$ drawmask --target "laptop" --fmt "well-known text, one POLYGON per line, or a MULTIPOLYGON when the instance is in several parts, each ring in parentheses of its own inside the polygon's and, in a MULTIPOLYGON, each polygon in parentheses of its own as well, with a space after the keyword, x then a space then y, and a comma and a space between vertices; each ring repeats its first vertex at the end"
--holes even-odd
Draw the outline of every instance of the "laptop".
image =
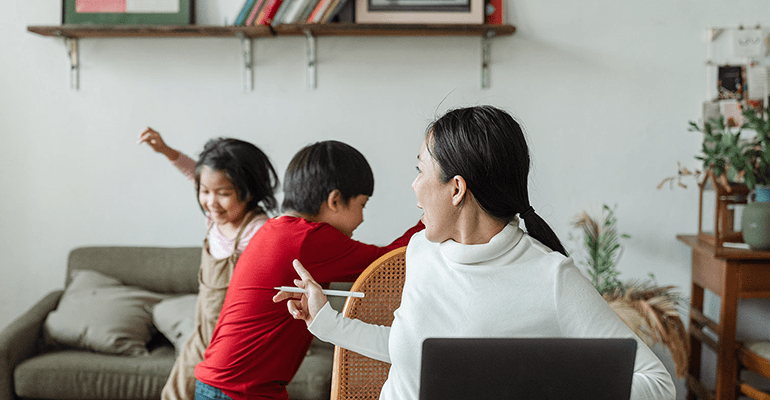
POLYGON ((420 384, 420 400, 472 399, 564 400, 629 400, 637 343, 632 339, 525 338, 429 338, 423 342, 420 384))

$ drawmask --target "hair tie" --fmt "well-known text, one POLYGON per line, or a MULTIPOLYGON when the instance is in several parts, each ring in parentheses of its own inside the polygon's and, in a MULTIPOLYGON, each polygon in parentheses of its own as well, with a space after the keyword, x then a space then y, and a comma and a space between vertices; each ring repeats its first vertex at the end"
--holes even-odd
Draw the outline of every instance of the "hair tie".
POLYGON ((521 218, 526 220, 530 215, 534 215, 535 213, 534 207, 530 206, 523 212, 519 213, 519 214, 521 218))

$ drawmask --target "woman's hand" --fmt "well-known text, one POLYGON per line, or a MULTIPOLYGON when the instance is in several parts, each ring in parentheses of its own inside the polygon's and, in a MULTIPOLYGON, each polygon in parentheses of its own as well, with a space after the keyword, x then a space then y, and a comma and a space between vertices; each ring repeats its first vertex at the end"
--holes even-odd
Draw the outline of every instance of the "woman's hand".
POLYGON ((306 290, 306 293, 293 293, 281 291, 273 297, 273 301, 277 303, 288 298, 287 306, 289 311, 295 319, 300 319, 305 321, 307 326, 311 324, 319 311, 325 305, 328 300, 322 291, 322 287, 315 281, 309 273, 298 260, 294 260, 293 265, 301 279, 294 280, 294 284, 298 287, 306 290))
POLYGON ((166 156, 172 162, 176 160, 179 156, 179 152, 167 145, 164 141, 159 133, 148 126, 140 135, 138 144, 145 143, 149 145, 153 150, 166 156))

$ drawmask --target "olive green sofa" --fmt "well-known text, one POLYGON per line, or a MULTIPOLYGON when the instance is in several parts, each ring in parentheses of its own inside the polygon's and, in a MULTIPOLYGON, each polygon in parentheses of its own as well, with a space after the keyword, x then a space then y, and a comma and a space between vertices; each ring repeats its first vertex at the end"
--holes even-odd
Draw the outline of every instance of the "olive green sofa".
MULTIPOLYGON (((0 332, 0 400, 33 399, 79 400, 158 399, 175 360, 175 348, 161 333, 156 333, 147 345, 147 354, 136 356, 113 355, 68 347, 51 346, 44 336, 43 325, 50 312, 57 309, 64 289, 51 292, 0 332)), ((69 255, 65 287, 71 283, 72 272, 78 270, 92 270, 117 279, 121 284, 140 288, 169 297, 197 293, 197 273, 200 262, 200 247, 174 248, 158 247, 98 246, 75 248, 69 255)), ((315 339, 299 371, 287 388, 291 399, 303 400, 328 399, 330 392, 333 347, 315 339)))

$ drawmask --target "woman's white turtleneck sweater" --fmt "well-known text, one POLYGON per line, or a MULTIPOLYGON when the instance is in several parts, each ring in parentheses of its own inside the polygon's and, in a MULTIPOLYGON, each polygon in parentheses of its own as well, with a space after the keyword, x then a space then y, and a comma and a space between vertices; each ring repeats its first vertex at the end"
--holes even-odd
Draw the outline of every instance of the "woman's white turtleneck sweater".
POLYGON ((569 258, 552 251, 522 231, 516 219, 484 245, 464 245, 450 240, 442 243, 434 243, 427 240, 423 231, 413 236, 406 251, 406 278, 400 307, 396 312, 392 327, 379 326, 344 318, 326 303, 308 329, 320 339, 392 364, 379 399, 387 400, 418 399, 422 341, 430 337, 515 337, 634 338, 638 341, 631 400, 666 400, 675 398, 675 389, 670 376, 658 358, 618 317, 569 258))

